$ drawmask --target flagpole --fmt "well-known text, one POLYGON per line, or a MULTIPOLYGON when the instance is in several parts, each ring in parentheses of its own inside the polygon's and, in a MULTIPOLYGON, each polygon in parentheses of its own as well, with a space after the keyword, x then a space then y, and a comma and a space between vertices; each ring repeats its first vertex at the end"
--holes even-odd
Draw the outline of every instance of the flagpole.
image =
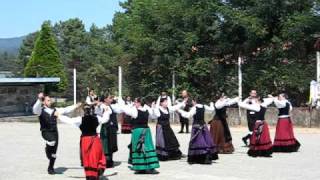
MULTIPOLYGON (((173 105, 175 101, 175 73, 173 70, 172 79, 172 103, 171 101, 172 105, 173 105)), ((175 113, 174 111, 172 116, 173 118, 172 117, 172 122, 174 122, 175 118, 175 113)))
POLYGON ((120 65, 118 68, 118 96, 121 97, 122 97, 122 69, 120 65))
MULTIPOLYGON (((242 100, 242 72, 241 68, 242 60, 241 56, 239 54, 238 61, 238 87, 239 85, 238 90, 238 95, 240 100, 242 100)), ((241 123, 242 115, 240 107, 239 108, 239 126, 241 123)))

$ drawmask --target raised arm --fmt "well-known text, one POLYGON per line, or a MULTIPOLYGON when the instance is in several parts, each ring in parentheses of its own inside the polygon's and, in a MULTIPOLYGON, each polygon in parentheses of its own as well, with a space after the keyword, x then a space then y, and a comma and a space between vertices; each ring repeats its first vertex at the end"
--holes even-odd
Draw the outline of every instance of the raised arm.
POLYGON ((33 106, 33 113, 37 115, 40 115, 41 113, 42 106, 42 102, 40 100, 39 98, 33 106))
POLYGON ((264 101, 261 105, 261 106, 266 107, 267 107, 271 104, 273 103, 274 99, 275 98, 272 97, 268 98, 264 98, 263 101, 264 101))
POLYGON ((209 106, 205 105, 204 104, 205 111, 212 113, 216 110, 215 109, 213 102, 212 103, 211 101, 209 106))
POLYGON ((97 115, 97 116, 99 124, 102 124, 108 122, 110 120, 110 116, 112 113, 112 112, 110 108, 105 108, 105 110, 103 114, 101 115, 103 116, 97 115))
POLYGON ((179 109, 178 111, 181 115, 182 117, 186 118, 190 118, 194 115, 196 114, 196 108, 194 105, 190 110, 189 112, 183 111, 185 110, 179 109))
POLYGON ((185 103, 183 102, 181 102, 173 106, 168 106, 169 112, 173 112, 178 110, 179 109, 183 108, 185 105, 185 103))
POLYGON ((286 106, 287 100, 279 100, 278 98, 274 98, 274 104, 275 104, 277 108, 284 108, 286 106))
POLYGON ((79 106, 81 105, 79 104, 74 105, 68 106, 64 108, 56 108, 56 110, 58 113, 64 115, 62 114, 67 114, 73 111, 79 106))
POLYGON ((138 115, 138 111, 135 107, 127 105, 123 105, 121 108, 123 113, 125 113, 127 115, 133 117, 131 118, 136 118, 138 115))

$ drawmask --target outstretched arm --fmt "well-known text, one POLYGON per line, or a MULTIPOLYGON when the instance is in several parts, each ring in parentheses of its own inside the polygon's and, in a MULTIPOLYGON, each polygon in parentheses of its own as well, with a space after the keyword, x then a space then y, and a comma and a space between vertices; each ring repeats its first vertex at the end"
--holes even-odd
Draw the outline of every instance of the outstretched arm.
POLYGON ((82 117, 78 116, 78 117, 71 118, 67 116, 63 115, 58 115, 58 119, 62 122, 66 124, 68 124, 78 127, 81 125, 82 121, 82 117))
POLYGON ((183 111, 185 110, 179 109, 178 112, 180 113, 182 117, 186 118, 190 118, 194 115, 196 114, 196 107, 195 106, 191 108, 189 112, 183 111))
POLYGON ((261 108, 260 105, 256 104, 248 104, 245 102, 240 102, 238 103, 239 107, 240 107, 245 109, 254 111, 259 112, 261 108))

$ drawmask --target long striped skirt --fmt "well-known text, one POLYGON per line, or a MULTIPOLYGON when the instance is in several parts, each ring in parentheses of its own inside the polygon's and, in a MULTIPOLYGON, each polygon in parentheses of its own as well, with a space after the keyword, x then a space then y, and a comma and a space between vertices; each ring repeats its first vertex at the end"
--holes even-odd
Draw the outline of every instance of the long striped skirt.
POLYGON ((300 144, 294 135, 292 122, 290 118, 290 117, 286 118, 279 118, 276 129, 276 132, 273 147, 273 152, 297 152, 300 147, 300 144))
POLYGON ((134 128, 132 132, 132 140, 131 138, 132 146, 132 169, 136 171, 149 170, 153 169, 158 168, 160 167, 159 162, 154 146, 151 133, 150 128, 134 128))
POLYGON ((270 136, 269 129, 267 122, 263 121, 256 121, 253 133, 250 139, 250 144, 248 152, 248 155, 252 157, 260 157, 258 156, 267 157, 271 157, 273 151, 272 150, 272 144, 270 136))

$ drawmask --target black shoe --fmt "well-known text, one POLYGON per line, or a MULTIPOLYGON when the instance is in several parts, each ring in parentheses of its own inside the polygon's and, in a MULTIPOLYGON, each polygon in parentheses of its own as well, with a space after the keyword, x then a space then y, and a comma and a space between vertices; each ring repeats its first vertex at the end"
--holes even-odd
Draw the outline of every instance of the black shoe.
POLYGON ((181 158, 187 158, 187 155, 183 154, 182 153, 181 158))
POLYGON ((137 170, 139 171, 135 171, 135 174, 146 174, 146 170, 137 170))
POLYGON ((48 174, 52 175, 56 174, 56 173, 53 168, 48 168, 48 174))
POLYGON ((242 140, 246 147, 247 146, 248 146, 247 138, 245 137, 243 137, 242 140))
POLYGON ((108 161, 106 167, 107 168, 113 168, 114 166, 114 162, 112 161, 108 161))
POLYGON ((146 174, 155 174, 153 175, 158 174, 160 173, 154 169, 150 169, 152 170, 146 170, 146 174))
POLYGON ((189 134, 191 132, 187 131, 186 133, 189 134))
POLYGON ((178 132, 179 134, 184 133, 183 131, 180 131, 178 132))

